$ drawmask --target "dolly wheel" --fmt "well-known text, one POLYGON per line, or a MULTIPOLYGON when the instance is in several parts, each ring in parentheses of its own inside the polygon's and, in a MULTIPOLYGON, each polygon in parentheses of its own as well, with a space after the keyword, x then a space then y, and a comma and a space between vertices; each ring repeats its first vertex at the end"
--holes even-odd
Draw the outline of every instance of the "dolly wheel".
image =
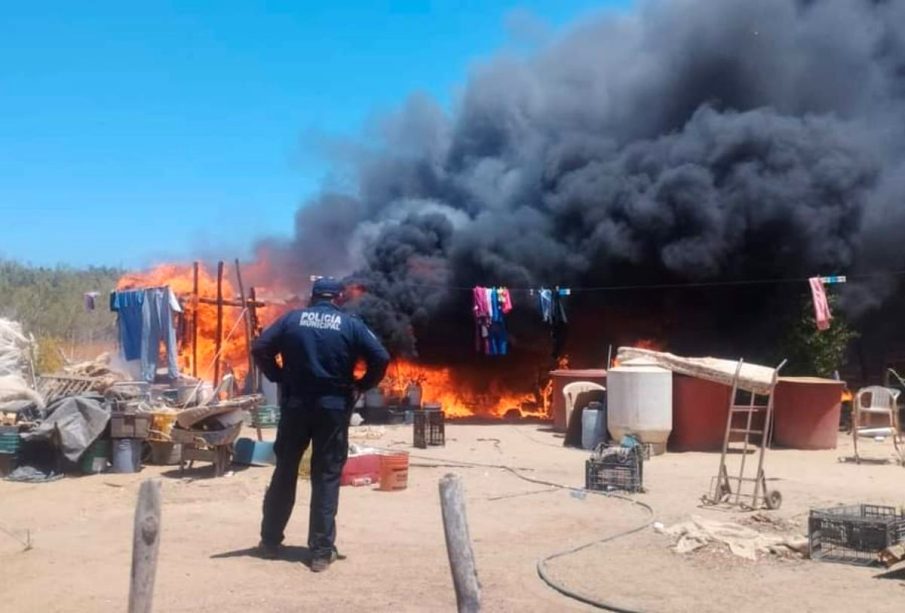
POLYGON ((771 510, 776 510, 780 508, 782 504, 782 497, 781 493, 777 490, 771 490, 766 493, 765 501, 767 508, 771 510))

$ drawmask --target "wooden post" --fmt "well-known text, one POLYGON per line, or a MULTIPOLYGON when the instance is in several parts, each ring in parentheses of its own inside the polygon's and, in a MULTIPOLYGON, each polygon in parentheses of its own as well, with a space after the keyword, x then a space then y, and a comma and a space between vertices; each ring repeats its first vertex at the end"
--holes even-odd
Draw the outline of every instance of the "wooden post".
POLYGON ((461 477, 448 473, 439 482, 441 506, 447 549, 457 601, 457 608, 460 613, 470 613, 480 611, 480 589, 467 522, 464 495, 464 489, 461 477))
POLYGON ((251 327, 251 321, 242 279, 239 260, 236 258, 235 263, 237 280, 239 289, 241 302, 244 310, 242 314, 245 325, 245 339, 248 367, 248 371, 246 381, 246 392, 253 393, 257 391, 255 383, 255 367, 251 351, 252 334, 251 327))
POLYGON ((141 485, 134 517, 132 562, 128 612, 133 613, 151 613, 152 603, 160 539, 161 517, 161 504, 160 483, 148 478, 141 485))
POLYGON ((199 261, 193 262, 193 286, 192 303, 193 307, 192 324, 192 331, 191 335, 192 341, 192 376, 197 378, 197 363, 198 359, 197 350, 198 319, 199 313, 199 261))
POLYGON ((223 308, 222 281, 223 281, 224 264, 223 260, 218 262, 217 283, 217 318, 215 344, 214 373, 213 386, 216 388, 219 383, 222 342, 223 308))
POLYGON ((263 305, 257 301, 256 294, 256 288, 252 286, 249 290, 249 300, 248 304, 249 312, 249 320, 253 339, 256 335, 258 326, 257 307, 263 305))
MULTIPOLYGON (((257 311, 258 304, 256 297, 256 290, 253 286, 249 288, 248 315, 248 328, 250 332, 249 343, 256 337, 258 328, 257 311)), ((263 442, 262 430, 260 426, 260 405, 256 403, 254 408, 257 440, 263 442)), ((262 389, 261 372, 254 368, 253 391, 258 392, 262 389)))

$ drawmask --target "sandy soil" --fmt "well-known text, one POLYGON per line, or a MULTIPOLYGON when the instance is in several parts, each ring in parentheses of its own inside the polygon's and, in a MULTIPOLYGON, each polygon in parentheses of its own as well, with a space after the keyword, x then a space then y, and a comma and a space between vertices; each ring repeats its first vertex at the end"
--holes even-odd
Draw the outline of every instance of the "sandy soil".
MULTIPOLYGON (((386 493, 368 487, 342 488, 338 547, 350 557, 317 576, 304 567, 308 493, 307 483, 301 484, 297 511, 289 526, 287 560, 270 562, 254 556, 261 500, 271 469, 249 468, 215 481, 206 466, 181 479, 171 468, 148 467, 139 475, 100 475, 40 484, 0 483, 0 528, 22 538, 28 529, 34 546, 28 552, 9 534, 0 533, 0 606, 5 611, 122 611, 127 601, 133 510, 140 481, 159 476, 163 483, 163 530, 155 605, 157 611, 227 612, 321 610, 453 610, 454 601, 440 518, 437 480, 447 472, 462 474, 466 485, 469 517, 486 611, 552 611, 589 609, 547 587, 535 574, 538 558, 631 528, 647 518, 639 509, 623 501, 532 484, 498 468, 449 466, 450 460, 520 467, 533 478, 575 486, 583 485, 585 452, 561 448, 561 439, 537 426, 500 424, 480 426, 448 425, 446 447, 416 452, 406 491, 386 493)), ((592 547, 549 563, 550 573, 570 587, 592 597, 645 611, 901 611, 905 596, 905 573, 768 556, 751 563, 715 547, 682 556, 670 550, 671 540, 648 528, 634 535, 592 547)), ((795 525, 803 535, 808 508, 861 501, 905 505, 905 468, 893 465, 853 464, 838 461, 850 454, 850 441, 840 436, 840 449, 820 452, 769 451, 766 462, 767 475, 784 496, 784 507, 770 515, 795 525)), ((718 465, 717 454, 686 453, 658 456, 645 465, 647 493, 635 496, 655 508, 657 519, 668 525, 695 515, 740 521, 748 514, 702 509, 698 503, 718 465)), ((410 429, 401 426, 386 428, 382 439, 368 442, 386 447, 410 449, 410 429)), ((888 458, 892 444, 866 443, 867 454, 888 458)))

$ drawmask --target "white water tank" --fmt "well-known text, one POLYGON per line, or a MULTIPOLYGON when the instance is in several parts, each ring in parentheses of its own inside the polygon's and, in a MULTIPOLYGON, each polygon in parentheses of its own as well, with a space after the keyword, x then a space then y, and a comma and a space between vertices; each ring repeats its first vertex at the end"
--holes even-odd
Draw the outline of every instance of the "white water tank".
POLYGON ((621 364, 609 370, 607 374, 607 427, 614 441, 621 441, 624 435, 632 434, 642 442, 653 444, 653 453, 662 453, 666 447, 666 443, 672 428, 672 372, 657 365, 649 360, 638 358, 621 364))

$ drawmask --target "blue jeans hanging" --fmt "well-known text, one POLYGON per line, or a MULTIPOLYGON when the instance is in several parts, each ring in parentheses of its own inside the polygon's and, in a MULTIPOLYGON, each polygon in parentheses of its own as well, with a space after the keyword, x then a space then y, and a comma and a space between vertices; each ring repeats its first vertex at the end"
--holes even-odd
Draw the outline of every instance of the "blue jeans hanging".
POLYGON ((168 376, 172 381, 178 377, 176 330, 173 321, 173 316, 170 304, 168 291, 162 288, 146 289, 142 311, 141 368, 143 380, 153 382, 156 375, 161 339, 165 342, 167 357, 168 376))

